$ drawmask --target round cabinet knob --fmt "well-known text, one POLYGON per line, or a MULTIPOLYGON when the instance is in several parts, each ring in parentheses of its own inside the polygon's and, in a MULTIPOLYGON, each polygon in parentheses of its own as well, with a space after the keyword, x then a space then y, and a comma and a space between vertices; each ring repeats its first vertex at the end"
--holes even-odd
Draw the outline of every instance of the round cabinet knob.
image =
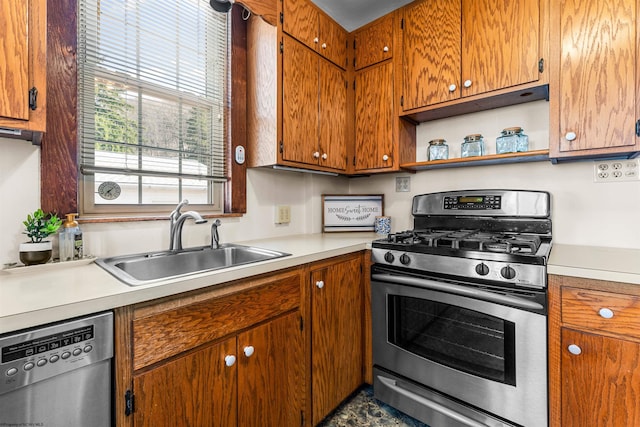
POLYGON ((245 346, 243 350, 245 356, 248 357, 252 356, 253 355, 255 350, 253 346, 245 346))
POLYGON ((572 354, 576 355, 580 355, 582 352, 582 350, 578 345, 572 344, 568 346, 568 351, 572 354))
POLYGON ((456 84, 451 84, 448 89, 449 89, 450 92, 454 92, 457 88, 456 84))
POLYGON ((324 281, 320 280, 321 281, 317 281, 316 284, 317 288, 321 289, 323 288, 325 284, 324 285, 324 281))
POLYGON ((385 155, 382 156, 382 160, 384 161, 388 161, 389 160, 389 156, 385 154, 385 155))
POLYGON ((388 46, 384 46, 383 51, 383 52, 387 52, 389 51, 389 47, 388 46))
POLYGON ((322 159, 325 160, 329 157, 328 156, 325 152, 323 155, 322 153, 322 159))
POLYGON ((574 141, 577 137, 576 133, 574 132, 568 132, 567 134, 566 132, 565 139, 568 141, 574 141))
POLYGON ((314 152, 313 155, 313 157, 317 159, 318 158, 320 157, 320 153, 318 152, 314 152))
POLYGON ((319 43, 319 38, 317 37, 316 36, 313 40, 314 43, 319 43))
POLYGON ((389 262, 387 263, 392 263, 395 259, 394 254, 390 252, 386 252, 384 256, 385 261, 389 262))
POLYGON ((327 44, 325 43, 324 43, 320 46, 324 49, 328 48, 327 47, 327 44))
POLYGON ((475 269, 476 273, 482 276, 484 276, 488 274, 489 272, 489 268, 486 264, 482 263, 481 263, 477 265, 476 265, 475 269))
POLYGON ((404 265, 408 265, 411 261, 411 258, 406 254, 402 254, 400 258, 400 263, 404 265))
POLYGON ((516 276, 516 272, 512 267, 506 266, 507 267, 503 267, 500 272, 503 278, 508 279, 512 279, 516 276))
POLYGON ((599 315, 603 318, 608 319, 612 319, 610 318, 614 317, 614 313, 611 309, 607 308, 601 308, 599 311, 599 315))
POLYGON ((234 365, 236 361, 236 357, 233 355, 228 355, 224 357, 226 367, 230 367, 234 365))
POLYGON ((472 81, 470 80, 465 80, 464 85, 465 88, 467 88, 471 87, 472 83, 472 81))

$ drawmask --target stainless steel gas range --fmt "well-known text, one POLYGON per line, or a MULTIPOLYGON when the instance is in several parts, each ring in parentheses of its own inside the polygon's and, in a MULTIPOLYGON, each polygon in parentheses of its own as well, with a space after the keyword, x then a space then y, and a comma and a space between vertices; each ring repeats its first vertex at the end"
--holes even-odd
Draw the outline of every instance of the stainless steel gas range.
POLYGON ((547 324, 546 265, 551 249, 550 195, 545 192, 513 190, 471 190, 418 195, 413 200, 414 230, 389 235, 372 243, 373 266, 371 275, 372 297, 374 383, 375 397, 434 427, 467 426, 512 426, 543 427, 548 425, 547 370, 547 324))

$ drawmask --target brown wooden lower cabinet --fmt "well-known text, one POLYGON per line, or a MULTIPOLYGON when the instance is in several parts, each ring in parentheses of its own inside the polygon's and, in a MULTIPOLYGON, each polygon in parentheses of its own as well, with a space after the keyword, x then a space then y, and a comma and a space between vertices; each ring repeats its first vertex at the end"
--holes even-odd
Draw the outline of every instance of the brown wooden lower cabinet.
POLYGON ((549 281, 549 350, 551 427, 577 427, 592 426, 605 427, 640 426, 640 286, 620 283, 551 275, 549 281))

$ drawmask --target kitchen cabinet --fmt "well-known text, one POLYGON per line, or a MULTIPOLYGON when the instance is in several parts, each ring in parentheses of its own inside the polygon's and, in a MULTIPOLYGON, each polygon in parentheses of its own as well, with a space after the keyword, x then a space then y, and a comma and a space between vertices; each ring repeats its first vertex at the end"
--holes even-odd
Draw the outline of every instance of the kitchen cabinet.
POLYGON ((449 0, 445 1, 423 0, 406 5, 402 10, 400 62, 402 71, 400 101, 403 114, 417 121, 422 121, 489 108, 534 100, 546 96, 547 73, 544 73, 544 61, 548 56, 548 40, 547 27, 548 0, 501 1, 449 0), (542 90, 531 90, 544 85, 542 90))
POLYGON ((551 275, 549 279, 549 315, 550 425, 564 427, 594 425, 610 427, 640 425, 640 408, 637 403, 637 397, 640 392, 640 290, 636 285, 551 275))
POLYGON ((3 59, 0 69, 0 136, 17 134, 21 131, 29 131, 44 132, 46 128, 46 64, 47 4, 46 0, 1 0, 0 8, 0 55, 3 59))
POLYGON ((577 0, 552 2, 551 17, 551 37, 554 55, 551 62, 550 109, 550 157, 560 159, 576 157, 602 157, 628 155, 640 150, 640 121, 640 83, 637 69, 640 64, 637 47, 640 34, 638 24, 640 4, 635 0, 591 0, 585 3, 577 0))
POLYGON ((415 161, 415 124, 399 118, 395 103, 394 79, 396 75, 394 71, 393 54, 394 50, 393 27, 397 21, 395 11, 353 32, 356 69, 354 80, 354 141, 352 169, 354 173, 369 173, 397 171, 402 163, 415 161))
POLYGON ((313 265, 310 275, 311 286, 312 364, 312 409, 313 425, 317 424, 363 383, 363 308, 363 290, 362 254, 313 265))
POLYGON ((346 69, 348 63, 347 54, 347 32, 309 0, 283 0, 282 23, 283 31, 340 67, 346 69))
POLYGON ((116 345, 116 396, 123 396, 133 391, 133 413, 127 417, 124 403, 116 399, 116 417, 118 426, 160 426, 191 425, 228 426, 299 425, 304 416, 305 372, 301 305, 302 272, 295 270, 286 270, 281 272, 231 283, 220 289, 214 287, 120 309, 116 313, 116 329, 122 333, 116 345))

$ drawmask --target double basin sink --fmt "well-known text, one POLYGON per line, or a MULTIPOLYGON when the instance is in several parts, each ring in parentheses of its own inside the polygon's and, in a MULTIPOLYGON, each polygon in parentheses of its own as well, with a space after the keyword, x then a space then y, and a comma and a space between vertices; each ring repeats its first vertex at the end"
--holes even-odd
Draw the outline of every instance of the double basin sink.
POLYGON ((217 248, 213 248, 209 246, 185 249, 178 251, 162 251, 97 259, 96 263, 119 280, 131 286, 143 285, 157 281, 182 277, 191 274, 213 271, 243 265, 289 256, 290 254, 272 250, 249 246, 230 244, 224 244, 217 248))

